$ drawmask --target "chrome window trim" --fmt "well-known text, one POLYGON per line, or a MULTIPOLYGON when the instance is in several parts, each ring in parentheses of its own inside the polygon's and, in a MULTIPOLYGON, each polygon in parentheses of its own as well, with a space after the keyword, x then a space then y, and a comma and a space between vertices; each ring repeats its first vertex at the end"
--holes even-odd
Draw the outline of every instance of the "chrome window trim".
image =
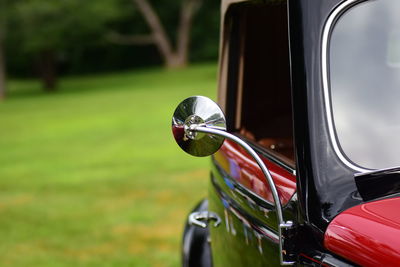
POLYGON ((354 163, 347 159, 345 155, 339 147, 339 142, 334 129, 333 116, 329 89, 330 91, 329 76, 328 56, 330 45, 330 41, 331 33, 338 19, 348 10, 357 4, 368 0, 346 0, 336 7, 333 11, 329 16, 324 26, 323 31, 322 39, 321 60, 322 65, 321 68, 322 72, 323 94, 324 101, 326 113, 325 112, 328 125, 328 130, 331 143, 336 154, 343 163, 348 167, 358 172, 362 173, 371 171, 372 170, 359 166, 355 165, 354 163))

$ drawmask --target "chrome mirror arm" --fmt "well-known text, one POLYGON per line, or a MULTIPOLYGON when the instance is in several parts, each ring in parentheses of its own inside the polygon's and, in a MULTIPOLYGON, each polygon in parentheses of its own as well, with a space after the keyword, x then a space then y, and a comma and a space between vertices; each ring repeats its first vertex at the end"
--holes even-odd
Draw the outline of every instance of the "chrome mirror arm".
POLYGON ((272 177, 268 169, 264 163, 252 147, 238 137, 223 130, 218 129, 210 127, 205 127, 204 124, 191 124, 186 130, 188 135, 190 135, 190 132, 198 132, 216 135, 221 136, 230 140, 238 144, 244 148, 255 160, 262 171, 271 189, 272 195, 275 203, 275 207, 277 215, 278 227, 279 243, 280 261, 281 265, 292 265, 296 262, 290 261, 285 261, 285 257, 286 253, 283 248, 284 239, 282 231, 285 229, 291 228, 293 225, 293 221, 284 221, 282 207, 278 192, 272 177))

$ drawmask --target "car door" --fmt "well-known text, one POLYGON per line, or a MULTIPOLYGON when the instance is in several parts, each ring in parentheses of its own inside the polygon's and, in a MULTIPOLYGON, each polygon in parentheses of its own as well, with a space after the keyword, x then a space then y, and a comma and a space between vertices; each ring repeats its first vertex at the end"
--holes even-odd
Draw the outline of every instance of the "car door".
MULTIPOLYGON (((231 5, 224 14, 219 96, 220 105, 225 109, 229 130, 248 142, 259 154, 269 169, 276 185, 284 211, 285 220, 293 219, 294 210, 290 203, 295 196, 296 188, 290 77, 287 16, 287 5, 285 1, 271 3, 247 2, 231 5)), ((279 241, 277 219, 270 187, 257 164, 241 147, 233 142, 226 140, 220 150, 213 156, 209 194, 209 210, 218 214, 222 221, 219 227, 210 227, 212 252, 214 266, 270 266, 279 265, 279 241)))

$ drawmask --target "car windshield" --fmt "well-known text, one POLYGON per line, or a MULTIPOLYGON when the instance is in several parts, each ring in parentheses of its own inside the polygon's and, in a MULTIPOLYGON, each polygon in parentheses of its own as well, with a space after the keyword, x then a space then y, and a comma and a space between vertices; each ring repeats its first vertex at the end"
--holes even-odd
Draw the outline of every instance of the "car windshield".
POLYGON ((351 162, 359 166, 370 169, 379 169, 400 166, 400 10, 400 0, 371 0, 362 2, 347 10, 340 18, 333 29, 330 40, 329 61, 330 91, 334 129, 337 136, 332 139, 337 140, 342 154, 351 162))

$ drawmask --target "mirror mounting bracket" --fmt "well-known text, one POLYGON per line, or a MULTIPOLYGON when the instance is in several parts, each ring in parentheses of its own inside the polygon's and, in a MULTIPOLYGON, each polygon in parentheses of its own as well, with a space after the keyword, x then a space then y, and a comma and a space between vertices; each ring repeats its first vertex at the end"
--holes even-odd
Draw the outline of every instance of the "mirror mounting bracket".
POLYGON ((283 233, 286 230, 292 229, 294 227, 292 221, 284 221, 283 216, 283 211, 281 203, 278 192, 272 177, 268 169, 262 160, 259 156, 250 145, 249 146, 246 142, 234 135, 222 130, 210 127, 206 127, 193 124, 187 130, 193 132, 198 132, 221 136, 234 142, 238 144, 244 148, 255 160, 262 171, 271 189, 272 195, 275 203, 275 207, 277 215, 278 225, 279 244, 280 260, 281 265, 292 265, 296 262, 292 261, 286 259, 293 255, 284 249, 284 245, 285 239, 283 233))

